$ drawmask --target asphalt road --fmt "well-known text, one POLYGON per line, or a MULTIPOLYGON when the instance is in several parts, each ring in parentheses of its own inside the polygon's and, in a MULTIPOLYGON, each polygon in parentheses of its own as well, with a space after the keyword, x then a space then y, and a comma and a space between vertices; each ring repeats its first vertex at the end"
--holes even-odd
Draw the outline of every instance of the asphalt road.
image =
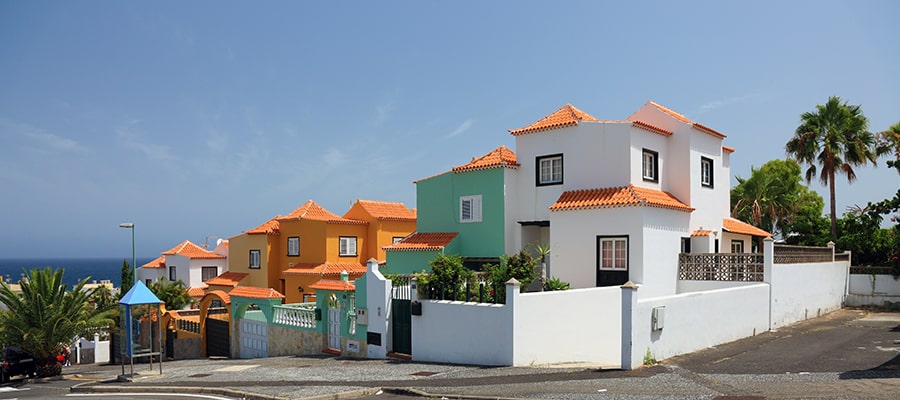
MULTIPOLYGON (((136 376, 133 382, 119 383, 106 381, 122 372, 118 366, 98 365, 67 367, 62 385, 81 383, 78 393, 102 390, 132 392, 227 389, 235 393, 249 393, 265 398, 311 398, 341 394, 368 399, 399 398, 386 388, 405 388, 452 397, 575 399, 735 399, 739 398, 800 399, 900 399, 900 313, 868 313, 856 310, 841 310, 826 316, 739 341, 666 360, 660 365, 630 371, 606 370, 589 365, 496 368, 458 365, 420 363, 396 360, 354 360, 324 356, 283 357, 243 360, 184 360, 164 363, 162 375, 145 365, 135 366, 136 376), (374 394, 381 388, 386 389, 379 395, 374 394)), ((36 387, 35 383, 20 384, 21 388, 36 387)), ((10 399, 5 393, 0 393, 0 399, 10 399)))

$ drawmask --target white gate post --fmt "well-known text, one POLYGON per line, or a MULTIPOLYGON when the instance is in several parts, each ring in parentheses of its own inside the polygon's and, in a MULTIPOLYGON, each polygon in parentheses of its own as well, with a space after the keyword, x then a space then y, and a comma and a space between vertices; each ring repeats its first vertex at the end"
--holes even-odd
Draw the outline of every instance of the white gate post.
POLYGON ((633 357, 633 345, 632 338, 634 334, 633 329, 633 322, 637 299, 637 293, 638 286, 630 280, 621 286, 621 331, 621 368, 625 370, 630 370, 634 368, 633 357))

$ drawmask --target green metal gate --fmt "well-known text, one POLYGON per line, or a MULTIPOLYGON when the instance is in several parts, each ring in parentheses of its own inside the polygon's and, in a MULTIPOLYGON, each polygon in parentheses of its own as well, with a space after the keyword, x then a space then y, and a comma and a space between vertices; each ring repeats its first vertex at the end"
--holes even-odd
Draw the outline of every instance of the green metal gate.
POLYGON ((230 325, 228 320, 220 320, 212 318, 206 318, 206 353, 207 357, 230 357, 230 325))
POLYGON ((400 276, 394 278, 391 293, 391 316, 392 338, 392 352, 397 353, 411 355, 411 293, 413 289, 411 285, 411 276, 400 276))

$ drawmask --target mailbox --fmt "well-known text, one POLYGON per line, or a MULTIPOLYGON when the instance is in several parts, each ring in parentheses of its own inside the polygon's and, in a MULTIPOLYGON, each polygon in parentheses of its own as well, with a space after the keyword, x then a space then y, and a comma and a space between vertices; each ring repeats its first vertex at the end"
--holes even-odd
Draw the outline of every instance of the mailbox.
POLYGON ((422 303, 418 301, 415 301, 411 302, 411 315, 417 316, 421 316, 422 314, 422 303))

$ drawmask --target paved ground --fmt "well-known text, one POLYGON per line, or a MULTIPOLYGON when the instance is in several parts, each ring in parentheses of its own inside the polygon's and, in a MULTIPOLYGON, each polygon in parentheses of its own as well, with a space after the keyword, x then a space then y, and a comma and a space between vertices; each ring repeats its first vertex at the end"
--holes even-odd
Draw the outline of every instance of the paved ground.
POLYGON ((824 399, 900 399, 900 313, 868 313, 856 310, 841 310, 820 318, 729 344, 666 360, 663 364, 631 371, 603 370, 590 366, 499 368, 422 363, 394 360, 353 360, 330 357, 280 357, 244 360, 186 360, 163 363, 163 374, 146 364, 136 365, 134 382, 111 382, 121 371, 121 366, 93 365, 66 367, 64 377, 81 391, 124 390, 186 390, 190 388, 218 391, 229 390, 232 395, 253 394, 247 398, 283 398, 298 399, 337 394, 376 399, 381 388, 404 388, 456 397, 584 399, 724 399, 757 398, 824 399))

